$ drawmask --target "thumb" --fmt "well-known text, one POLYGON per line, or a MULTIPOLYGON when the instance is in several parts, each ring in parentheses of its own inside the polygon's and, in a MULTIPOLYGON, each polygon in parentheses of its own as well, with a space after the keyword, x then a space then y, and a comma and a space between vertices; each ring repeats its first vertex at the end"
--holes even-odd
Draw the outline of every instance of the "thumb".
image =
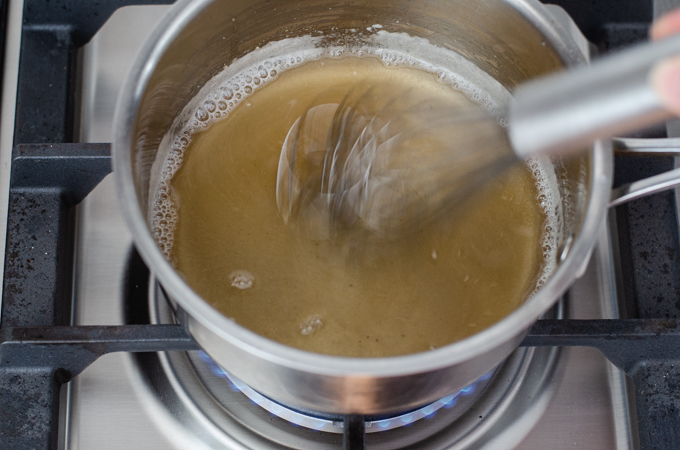
POLYGON ((662 103, 669 111, 680 117, 680 55, 663 61, 654 67, 651 74, 651 83, 653 88, 659 97, 662 103))

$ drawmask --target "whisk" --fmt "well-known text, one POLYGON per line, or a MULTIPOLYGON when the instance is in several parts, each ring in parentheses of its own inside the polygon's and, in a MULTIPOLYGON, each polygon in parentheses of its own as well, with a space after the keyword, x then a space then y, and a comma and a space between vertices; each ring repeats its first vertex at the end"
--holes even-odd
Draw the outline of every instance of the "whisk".
POLYGON ((462 200, 513 165, 535 155, 554 155, 585 149, 596 139, 636 130, 670 118, 650 85, 649 75, 656 62, 680 53, 680 35, 662 41, 639 46, 600 60, 590 66, 556 74, 521 85, 514 93, 514 100, 505 112, 493 114, 474 104, 452 110, 436 103, 409 101, 408 91, 385 101, 379 109, 374 107, 376 94, 372 88, 356 86, 340 102, 314 105, 298 118, 288 132, 281 151, 277 176, 277 204, 284 221, 302 227, 311 237, 327 238, 338 228, 361 227, 382 236, 399 236, 452 211, 462 200))

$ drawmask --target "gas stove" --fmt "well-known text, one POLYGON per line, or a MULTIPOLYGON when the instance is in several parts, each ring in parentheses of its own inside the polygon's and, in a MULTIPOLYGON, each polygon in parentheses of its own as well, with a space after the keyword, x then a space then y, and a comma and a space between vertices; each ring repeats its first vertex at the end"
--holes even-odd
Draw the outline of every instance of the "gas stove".
MULTIPOLYGON (((680 249, 674 192, 658 194, 612 210, 585 271, 560 303, 534 327, 520 348, 489 374, 463 390, 422 408, 380 417, 332 416, 282 405, 264 397, 218 367, 174 321, 172 306, 136 251, 119 210, 110 172, 109 145, 113 112, 118 91, 139 47, 167 8, 163 1, 70 1, 26 0, 3 3, 7 24, 0 133, 0 211, 8 201, 7 233, 0 342, 0 449, 241 449, 296 448, 455 449, 680 448, 680 404, 673 380, 680 380, 674 361, 680 357, 680 327, 676 321, 680 306, 680 249)), ((601 52, 645 38, 651 18, 672 7, 674 1, 619 3, 613 0, 594 3, 583 1, 561 2, 588 40, 577 31, 584 52, 601 52)), ((674 167, 674 158, 666 157, 616 157, 616 184, 623 184, 674 167)), ((641 138, 674 136, 672 123, 667 130, 650 130, 641 138)), ((556 20, 570 20, 555 9, 556 20)))

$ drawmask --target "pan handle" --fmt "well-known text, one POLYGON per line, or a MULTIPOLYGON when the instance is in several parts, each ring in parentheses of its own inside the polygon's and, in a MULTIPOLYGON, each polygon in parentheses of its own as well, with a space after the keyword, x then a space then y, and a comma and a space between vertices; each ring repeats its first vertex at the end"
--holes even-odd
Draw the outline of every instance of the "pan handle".
MULTIPOLYGON (((613 207, 642 197, 667 190, 680 185, 680 167, 676 169, 641 180, 621 186, 612 190, 610 199, 609 207, 613 207)), ((613 138, 614 150, 617 155, 646 156, 669 156, 680 157, 680 138, 649 139, 613 138)))

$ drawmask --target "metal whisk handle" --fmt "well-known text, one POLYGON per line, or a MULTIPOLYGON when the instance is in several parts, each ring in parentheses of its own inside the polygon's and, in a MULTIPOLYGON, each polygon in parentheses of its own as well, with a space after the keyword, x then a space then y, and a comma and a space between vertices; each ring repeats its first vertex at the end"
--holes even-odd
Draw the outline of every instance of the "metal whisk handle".
POLYGON ((680 34, 661 41, 643 44, 598 60, 594 64, 529 82, 519 87, 514 94, 516 102, 510 107, 509 120, 510 139, 516 154, 523 159, 536 154, 561 153, 589 147, 595 139, 610 137, 620 133, 633 131, 668 119, 672 115, 664 109, 660 99, 651 86, 650 75, 656 64, 665 59, 680 54, 680 34))

